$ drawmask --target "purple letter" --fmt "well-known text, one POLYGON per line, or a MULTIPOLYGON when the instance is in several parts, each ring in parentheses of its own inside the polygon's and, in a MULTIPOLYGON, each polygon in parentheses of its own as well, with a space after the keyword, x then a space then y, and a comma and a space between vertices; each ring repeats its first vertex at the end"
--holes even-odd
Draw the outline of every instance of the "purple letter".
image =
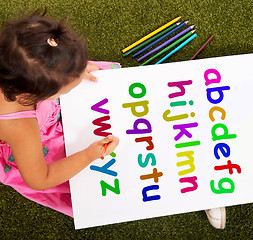
POLYGON ((148 120, 141 118, 138 119, 134 122, 133 129, 130 129, 125 132, 128 134, 139 134, 150 133, 152 132, 152 128, 151 125, 148 120), (138 126, 140 124, 145 124, 146 126, 146 130, 145 128, 143 129, 139 129, 138 126))
POLYGON ((174 141, 178 141, 183 135, 185 135, 189 138, 193 137, 192 136, 192 134, 187 131, 186 128, 188 128, 197 127, 198 125, 198 123, 196 122, 192 123, 186 124, 175 125, 174 124, 173 129, 179 129, 180 131, 174 139, 176 140, 174 141))
POLYGON ((100 107, 108 102, 108 99, 106 98, 97 103, 92 106, 91 107, 92 110, 95 111, 105 114, 109 114, 109 110, 108 110, 101 108, 100 107))

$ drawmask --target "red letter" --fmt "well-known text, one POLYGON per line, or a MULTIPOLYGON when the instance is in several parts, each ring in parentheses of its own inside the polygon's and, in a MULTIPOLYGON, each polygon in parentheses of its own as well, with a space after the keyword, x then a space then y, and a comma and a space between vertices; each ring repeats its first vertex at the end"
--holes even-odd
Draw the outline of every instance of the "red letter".
POLYGON ((146 141, 149 145, 145 148, 148 150, 152 150, 154 147, 154 145, 152 141, 152 136, 147 136, 149 137, 145 137, 137 138, 136 137, 135 142, 141 142, 146 141))
POLYGON ((104 132, 103 131, 111 128, 111 125, 106 123, 103 123, 103 121, 106 121, 110 119, 110 116, 105 116, 94 120, 92 123, 95 125, 100 126, 100 128, 96 128, 98 129, 94 130, 94 134, 98 136, 103 136, 105 137, 111 134, 112 133, 104 132))
POLYGON ((233 174, 233 168, 235 168, 239 174, 240 172, 241 174, 241 169, 239 165, 235 164, 231 164, 231 162, 229 159, 227 162, 227 165, 215 166, 214 169, 216 170, 220 170, 229 169, 229 174, 233 174))

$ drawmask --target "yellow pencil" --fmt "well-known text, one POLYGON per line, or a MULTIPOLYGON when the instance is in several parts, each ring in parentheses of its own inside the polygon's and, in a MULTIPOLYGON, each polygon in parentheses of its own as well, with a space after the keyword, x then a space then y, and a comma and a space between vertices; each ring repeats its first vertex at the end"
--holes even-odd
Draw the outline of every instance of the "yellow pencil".
POLYGON ((126 48, 121 51, 124 53, 129 50, 141 43, 158 33, 166 28, 171 25, 178 21, 181 17, 182 16, 178 17, 174 19, 166 24, 162 26, 156 30, 147 35, 139 40, 132 44, 126 48))

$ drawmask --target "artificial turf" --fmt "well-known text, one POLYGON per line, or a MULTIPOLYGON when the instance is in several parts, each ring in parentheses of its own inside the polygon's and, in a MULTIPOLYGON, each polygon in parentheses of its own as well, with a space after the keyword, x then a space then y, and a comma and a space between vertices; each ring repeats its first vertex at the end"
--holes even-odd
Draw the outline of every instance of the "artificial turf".
MULTIPOLYGON (((182 16, 182 20, 190 20, 190 24, 196 24, 198 37, 166 61, 171 62, 189 60, 202 44, 214 33, 215 38, 197 58, 204 58, 249 53, 253 52, 252 10, 253 6, 252 1, 214 0, 192 0, 188 1, 174 0, 60 0, 0 0, 0 18, 2 23, 10 18, 15 18, 34 11, 38 8, 48 7, 48 15, 59 20, 66 17, 71 26, 82 36, 87 35, 89 59, 93 60, 116 61, 121 63, 123 67, 138 66, 137 62, 130 57, 123 58, 120 50, 124 48, 177 16, 182 16)), ((0 184, 0 239, 104 239, 138 239, 142 240, 153 239, 253 239, 253 204, 249 204, 227 207, 227 224, 225 230, 217 230, 210 226, 206 217, 204 211, 169 216, 130 222, 74 231, 73 219, 55 211, 37 204, 26 199, 9 187, 0 184)))

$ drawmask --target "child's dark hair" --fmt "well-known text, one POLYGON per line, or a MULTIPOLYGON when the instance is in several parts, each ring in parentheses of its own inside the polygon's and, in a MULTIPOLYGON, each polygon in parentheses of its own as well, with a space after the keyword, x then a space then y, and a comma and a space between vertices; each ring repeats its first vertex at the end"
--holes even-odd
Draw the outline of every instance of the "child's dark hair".
POLYGON ((32 105, 42 100, 44 100, 57 93, 61 87, 65 86, 74 78, 79 77, 86 67, 87 61, 87 55, 85 41, 78 38, 75 33, 67 28, 63 21, 59 22, 50 19, 44 16, 45 12, 41 17, 36 13, 17 20, 9 21, 5 24, 0 36, 0 87, 7 101, 16 101, 18 95, 23 94, 18 100, 21 105, 32 105), (51 46, 46 40, 53 39, 57 46, 51 46))

